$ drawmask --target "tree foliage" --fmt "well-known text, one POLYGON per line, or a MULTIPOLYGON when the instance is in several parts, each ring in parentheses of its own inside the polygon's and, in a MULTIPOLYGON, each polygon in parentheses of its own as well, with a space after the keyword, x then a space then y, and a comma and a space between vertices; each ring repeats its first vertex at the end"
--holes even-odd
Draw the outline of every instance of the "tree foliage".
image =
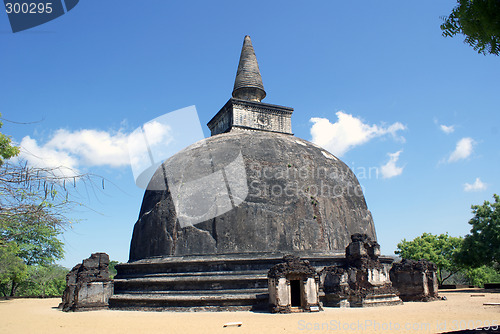
POLYGON ((52 263, 56 260, 62 259, 64 254, 63 249, 63 244, 58 237, 62 232, 57 225, 51 225, 50 222, 40 221, 32 222, 29 217, 26 217, 26 222, 19 222, 8 227, 2 231, 2 237, 9 243, 15 243, 17 247, 16 255, 22 259, 25 264, 29 266, 34 265, 48 265, 52 263))
POLYGON ((113 260, 109 262, 108 269, 111 280, 112 279, 116 276, 117 272, 116 268, 114 267, 120 262, 116 261, 113 260))
MULTIPOLYGON (((19 153, 19 147, 12 145, 12 141, 10 137, 5 135, 5 134, 0 133, 0 165, 3 164, 4 160, 18 155, 19 153)), ((3 124, 0 120, 0 129, 3 125, 3 124)), ((1 113, 0 116, 1 118, 1 113)))
POLYGON ((467 279, 468 284, 475 285, 473 286, 483 287, 485 283, 500 282, 500 273, 492 267, 484 266, 473 268, 469 267, 464 270, 464 275, 467 279))
POLYGON ((434 235, 429 233, 425 233, 411 241, 404 239, 398 244, 395 253, 404 259, 410 259, 415 260, 426 259, 436 264, 438 268, 438 272, 437 272, 439 284, 443 284, 444 281, 461 269, 454 260, 455 259, 455 255, 460 249, 462 242, 462 238, 451 237, 447 234, 434 235), (443 271, 445 271, 449 274, 443 278, 443 271))
POLYGON ((69 270, 59 265, 51 264, 49 265, 33 265, 28 267, 27 277, 20 285, 18 289, 18 295, 22 296, 37 297, 61 297, 66 286, 66 276, 69 270))
POLYGON ((21 258, 17 256, 19 249, 15 243, 10 243, 4 247, 0 247, 0 293, 4 296, 11 296, 15 294, 16 287, 25 280, 28 275, 26 265, 21 258))
MULTIPOLYGON (((34 265, 44 266, 48 266, 54 263, 54 261, 63 258, 63 243, 57 238, 61 232, 59 227, 43 221, 32 222, 29 217, 25 217, 26 221, 18 222, 14 224, 5 224, 0 230, 0 234, 4 244, 0 249, 4 251, 5 257, 5 262, 9 265, 7 271, 10 272, 2 281, 2 285, 10 285, 10 296, 14 296, 19 286, 30 276, 28 274, 34 265)), ((0 259, 0 264, 3 268, 3 262, 0 259)), ((4 286, 3 290, 7 290, 4 286)))
POLYGON ((444 18, 444 23, 440 26, 444 37, 452 37, 458 34, 465 35, 465 42, 474 48, 478 53, 500 55, 500 0, 458 0, 458 4, 447 18, 444 18))
POLYGON ((500 196, 494 194, 495 203, 486 201, 481 205, 472 205, 472 212, 475 216, 468 222, 472 227, 469 234, 465 236, 463 243, 462 250, 457 256, 457 261, 464 265, 476 268, 484 265, 498 267, 500 260, 500 196))
POLYGON ((469 223, 472 227, 470 233, 463 238, 456 238, 443 234, 437 236, 427 233, 410 241, 404 240, 397 245, 396 253, 403 258, 418 260, 422 258, 436 263, 438 267, 438 279, 440 284, 457 273, 472 285, 481 286, 485 283, 500 281, 500 196, 494 194, 495 203, 486 201, 481 205, 471 205, 473 216, 469 223), (444 271, 446 276, 442 278, 444 271))

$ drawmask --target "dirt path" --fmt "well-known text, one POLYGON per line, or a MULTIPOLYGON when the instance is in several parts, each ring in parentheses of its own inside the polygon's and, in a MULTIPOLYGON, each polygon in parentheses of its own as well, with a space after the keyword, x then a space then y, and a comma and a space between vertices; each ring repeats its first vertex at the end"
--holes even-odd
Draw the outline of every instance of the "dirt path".
POLYGON ((407 303, 403 305, 386 307, 341 309, 327 308, 324 312, 314 313, 275 314, 248 312, 201 312, 197 313, 169 312, 92 311, 88 312, 65 313, 57 309, 60 299, 26 299, 0 300, 0 333, 70 333, 74 334, 85 333, 170 333, 188 334, 193 333, 352 333, 439 333, 465 328, 482 327, 491 324, 500 324, 500 306, 485 306, 484 303, 500 303, 500 294, 478 291, 468 292, 440 292, 449 300, 424 303, 407 303), (243 326, 222 328, 224 324, 230 322, 242 322, 243 326))

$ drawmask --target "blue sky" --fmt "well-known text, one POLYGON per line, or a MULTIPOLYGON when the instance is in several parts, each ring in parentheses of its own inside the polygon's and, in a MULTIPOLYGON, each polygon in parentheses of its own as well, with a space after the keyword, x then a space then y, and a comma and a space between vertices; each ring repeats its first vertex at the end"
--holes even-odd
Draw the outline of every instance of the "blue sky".
MULTIPOLYGON (((135 186, 131 169, 122 153, 124 140, 135 128, 163 114, 192 105, 196 106, 202 124, 206 124, 225 103, 231 95, 243 38, 250 34, 256 52, 267 95, 265 102, 293 107, 292 125, 295 136, 316 142, 338 156, 353 169, 364 189, 367 203, 373 215, 382 252, 391 255, 401 238, 411 239, 425 232, 463 235, 469 232, 470 204, 479 204, 498 193, 500 77, 500 57, 479 55, 460 38, 442 38, 439 25, 455 4, 453 0, 408 2, 394 1, 262 1, 244 2, 226 1, 194 1, 82 1, 67 14, 36 28, 12 34, 6 14, 0 14, 0 111, 5 119, 33 124, 23 125, 6 122, 1 130, 40 155, 65 162, 81 171, 101 175, 107 179, 106 188, 95 196, 82 193, 81 201, 92 210, 82 208, 72 213, 73 218, 82 220, 65 233, 66 257, 60 264, 71 267, 95 251, 105 251, 115 260, 126 261, 133 227, 141 205, 143 190, 135 186)), ((210 134, 203 126, 205 137, 210 134)))

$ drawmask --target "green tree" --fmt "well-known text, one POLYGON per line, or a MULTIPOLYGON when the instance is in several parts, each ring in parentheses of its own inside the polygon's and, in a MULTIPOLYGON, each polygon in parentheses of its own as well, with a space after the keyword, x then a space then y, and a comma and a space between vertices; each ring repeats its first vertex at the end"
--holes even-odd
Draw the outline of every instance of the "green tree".
POLYGON ((29 269, 30 279, 48 277, 38 273, 46 272, 56 260, 63 258, 63 244, 58 238, 64 229, 72 223, 68 216, 74 207, 82 205, 71 196, 78 192, 71 189, 77 189, 77 181, 83 181, 85 187, 89 186, 95 189, 94 175, 88 174, 82 174, 64 167, 45 168, 33 166, 16 157, 21 150, 13 145, 10 137, 0 133, 0 249, 2 253, 0 260, 2 292, 14 296, 17 289, 26 279, 29 269))
POLYGON ((500 273, 492 267, 484 266, 474 268, 467 268, 464 270, 464 274, 467 279, 468 283, 475 286, 483 287, 485 283, 489 283, 500 282, 500 273))
POLYGON ((465 35, 465 42, 474 48, 478 53, 500 55, 500 1, 496 0, 458 0, 458 4, 447 18, 444 18, 444 22, 441 26, 443 36, 448 37, 452 37, 458 34, 465 35))
POLYGON ((111 279, 113 279, 115 275, 116 277, 117 271, 115 267, 119 262, 114 260, 109 262, 108 268, 110 276, 111 279))
POLYGON ((451 237, 447 234, 434 235, 429 233, 423 233, 422 235, 410 241, 403 239, 397 246, 395 253, 404 259, 410 259, 415 260, 426 259, 436 264, 438 269, 437 273, 439 284, 441 284, 454 274, 460 271, 461 267, 456 264, 455 259, 455 255, 460 249, 462 242, 462 238, 451 237), (443 278, 443 272, 447 271, 447 276, 443 278))
POLYGON ((16 243, 10 243, 4 247, 0 247, 0 293, 4 296, 11 296, 15 294, 15 289, 20 283, 24 281, 28 274, 26 265, 23 261, 17 254, 19 250, 16 243))
POLYGON ((16 243, 18 247, 17 255, 23 260, 25 264, 29 266, 34 265, 47 265, 51 264, 56 260, 62 259, 64 255, 63 248, 63 243, 57 238, 62 231, 58 227, 44 221, 32 222, 29 221, 25 223, 19 223, 4 230, 4 237, 7 241, 16 243))
MULTIPOLYGON (((39 221, 35 223, 31 222, 28 216, 27 221, 14 224, 9 224, 0 231, 2 238, 6 243, 4 248, 10 250, 9 254, 21 260, 21 262, 31 270, 31 266, 39 265, 42 266, 48 266, 54 263, 54 261, 63 258, 63 243, 57 238, 61 232, 58 226, 43 221, 39 221)), ((26 274, 25 276, 18 276, 19 268, 11 267, 10 282, 10 295, 15 296, 18 287, 24 282, 21 278, 27 278, 26 274)))
POLYGON ((494 194, 495 203, 486 201, 481 205, 472 205, 471 209, 474 216, 469 222, 472 227, 469 234, 464 237, 462 249, 457 255, 457 262, 469 267, 476 268, 484 265, 498 268, 500 261, 500 196, 494 194))
MULTIPOLYGON (((19 154, 20 148, 13 145, 11 138, 4 134, 0 133, 0 289, 2 294, 14 296, 19 285, 23 283, 29 275, 30 266, 35 264, 48 265, 63 257, 63 243, 57 238, 60 233, 61 221, 57 205, 54 205, 56 199, 58 179, 50 176, 50 169, 33 168, 21 163, 14 164, 9 160, 19 154), (40 186, 42 179, 44 183, 40 186)), ((4 124, 0 123, 0 127, 4 124)))
POLYGON ((37 297, 58 297, 62 295, 66 286, 66 276, 69 270, 59 265, 51 264, 49 265, 33 265, 28 267, 28 276, 20 285, 18 289, 18 295, 22 296, 37 297))

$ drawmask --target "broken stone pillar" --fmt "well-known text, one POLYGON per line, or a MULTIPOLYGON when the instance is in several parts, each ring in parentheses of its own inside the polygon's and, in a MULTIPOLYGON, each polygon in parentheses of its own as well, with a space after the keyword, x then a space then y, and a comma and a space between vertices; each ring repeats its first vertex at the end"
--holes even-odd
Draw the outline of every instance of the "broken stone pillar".
POLYGON ((346 261, 344 265, 340 266, 330 266, 323 269, 320 274, 320 280, 325 294, 323 302, 324 306, 343 307, 359 307, 402 304, 402 302, 398 295, 397 290, 393 288, 390 279, 388 265, 384 264, 379 261, 380 251, 380 245, 365 234, 355 234, 351 236, 351 242, 346 248, 346 261))
POLYGON ((403 301, 431 301, 439 298, 438 293, 438 282, 436 274, 437 266, 432 262, 422 259, 418 261, 412 260, 404 259, 399 263, 394 263, 390 272, 391 281, 400 293, 400 296, 403 301))
POLYGON ((271 268, 268 273, 268 280, 269 300, 270 308, 273 313, 285 313, 305 311, 313 312, 322 310, 319 299, 319 276, 314 267, 306 260, 302 260, 298 257, 288 255, 283 258, 284 262, 276 265, 271 268))
POLYGON ((81 264, 76 265, 66 276, 66 288, 63 294, 62 303, 58 306, 65 311, 77 311, 101 309, 108 307, 108 301, 113 293, 113 283, 109 276, 109 272, 108 268, 109 262, 109 256, 105 253, 94 253, 89 258, 84 260, 81 264))

